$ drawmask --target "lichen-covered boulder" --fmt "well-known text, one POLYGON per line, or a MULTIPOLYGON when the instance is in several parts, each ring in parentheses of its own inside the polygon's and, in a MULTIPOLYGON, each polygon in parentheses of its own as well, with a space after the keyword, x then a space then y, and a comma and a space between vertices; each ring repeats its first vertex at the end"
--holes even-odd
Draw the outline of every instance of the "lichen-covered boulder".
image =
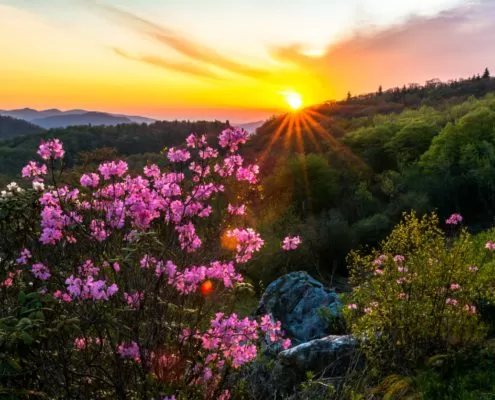
POLYGON ((342 319, 341 311, 342 305, 334 290, 328 288, 305 272, 294 272, 285 275, 272 282, 266 289, 260 301, 256 314, 271 314, 275 320, 279 320, 288 337, 292 339, 293 343, 297 344, 324 337, 333 333, 328 316, 332 316, 336 322, 342 319), (326 311, 322 313, 322 307, 326 311))

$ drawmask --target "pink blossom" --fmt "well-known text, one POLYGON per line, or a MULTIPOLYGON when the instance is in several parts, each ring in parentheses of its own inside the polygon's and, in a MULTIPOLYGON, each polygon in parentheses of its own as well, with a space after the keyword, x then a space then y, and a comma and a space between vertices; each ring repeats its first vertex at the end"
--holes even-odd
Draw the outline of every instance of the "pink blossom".
POLYGON ((80 181, 81 185, 84 187, 96 188, 98 186, 99 182, 99 176, 95 173, 91 173, 89 174, 85 174, 81 176, 80 181))
POLYGON ((393 256, 395 257, 393 258, 396 263, 402 263, 405 259, 405 257, 401 255, 395 255, 397 256, 393 256))
POLYGON ((450 286, 450 289, 453 290, 458 290, 462 287, 460 285, 456 283, 452 283, 450 286))
POLYGON ((380 275, 384 274, 384 270, 380 269, 376 269, 374 272, 375 275, 380 275))
POLYGON ((59 139, 51 139, 46 142, 42 141, 39 147, 37 152, 44 160, 48 160, 52 158, 55 159, 59 159, 63 157, 65 152, 64 152, 62 144, 59 139))
POLYGON ((200 150, 199 153, 200 158, 203 159, 208 159, 217 158, 219 154, 218 151, 210 147, 206 147, 204 150, 200 150))
POLYGON ((137 361, 140 359, 139 346, 135 341, 130 342, 132 343, 123 343, 118 346, 117 351, 123 359, 124 358, 129 358, 133 359, 137 361))
POLYGON ((88 343, 87 342, 86 338, 80 337, 82 338, 76 338, 74 341, 74 346, 76 349, 77 350, 84 350, 87 346, 88 343))
POLYGON ((98 169, 101 174, 105 180, 109 180, 112 177, 121 177, 127 172, 128 166, 125 161, 120 161, 116 162, 112 161, 110 162, 102 163, 98 169))
POLYGON ((145 176, 152 178, 158 179, 159 178, 161 174, 160 169, 156 164, 153 164, 149 166, 145 166, 143 170, 145 176))
POLYGON ((450 225, 456 225, 462 222, 463 218, 460 214, 455 213, 451 215, 445 222, 450 225))
POLYGON ((292 236, 289 236, 285 237, 281 246, 283 250, 288 251, 294 250, 297 249, 302 242, 301 238, 298 236, 290 237, 292 236))
POLYGON ((473 265, 469 267, 469 271, 472 272, 476 272, 478 271, 478 267, 474 265, 473 265))
POLYGON ((23 178, 34 178, 39 180, 40 178, 39 177, 47 174, 47 169, 46 165, 42 164, 39 164, 33 161, 31 161, 22 169, 21 174, 23 178))
POLYGON ((31 252, 26 248, 24 248, 20 253, 20 257, 16 259, 16 263, 20 265, 25 265, 29 262, 28 261, 32 256, 31 252))
POLYGON ((398 298, 402 300, 407 300, 409 297, 409 295, 403 292, 402 292, 398 294, 398 298))
POLYGON ((245 214, 245 205, 243 204, 239 206, 235 206, 229 203, 228 206, 228 212, 232 215, 236 215, 241 216, 245 214))
POLYGON ((179 234, 179 241, 181 248, 189 252, 193 252, 197 250, 201 246, 202 242, 200 238, 196 234, 194 225, 191 223, 179 226, 176 226, 176 230, 179 234))
POLYGON ((352 303, 347 305, 348 309, 353 310, 357 310, 358 306, 356 305, 358 304, 352 303))
POLYGON ((255 252, 260 250, 264 243, 259 234, 255 232, 252 228, 242 229, 237 228, 226 232, 227 237, 234 238, 236 241, 236 261, 240 263, 244 263, 250 260, 255 252))
POLYGON ((457 306, 458 302, 456 299, 448 298, 446 300, 446 304, 455 306, 456 304, 457 306))
POLYGON ((44 264, 40 263, 37 263, 32 265, 31 273, 37 278, 41 280, 47 280, 50 278, 51 274, 49 270, 44 264))
POLYGON ((187 161, 191 158, 191 154, 186 150, 171 148, 168 152, 167 156, 170 161, 174 163, 183 162, 187 161))
POLYGON ((219 138, 219 143, 222 148, 228 147, 231 152, 238 151, 238 145, 246 143, 249 136, 249 133, 243 129, 237 128, 227 128, 220 133, 219 138))
POLYGON ((485 248, 491 251, 495 250, 495 243, 491 241, 488 241, 487 243, 486 241, 485 248))

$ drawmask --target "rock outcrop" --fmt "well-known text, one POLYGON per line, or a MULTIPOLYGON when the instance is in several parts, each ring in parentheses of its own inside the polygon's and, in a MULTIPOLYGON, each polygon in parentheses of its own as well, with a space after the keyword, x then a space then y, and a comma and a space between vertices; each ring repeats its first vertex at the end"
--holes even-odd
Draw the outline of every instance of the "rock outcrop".
POLYGON ((315 339, 319 339, 333 333, 328 316, 330 315, 337 320, 342 318, 341 311, 342 305, 336 293, 304 272, 293 272, 278 278, 267 287, 258 307, 257 314, 271 314, 275 320, 281 321, 284 330, 296 345, 315 339), (325 313, 322 308, 326 308, 325 313))
POLYGON ((342 305, 335 291, 327 287, 304 272, 294 272, 281 277, 270 284, 263 295, 256 314, 270 314, 274 320, 280 320, 284 330, 293 343, 293 347, 282 351, 278 348, 265 347, 264 352, 265 361, 253 363, 245 376, 249 389, 257 398, 287 396, 294 392, 305 379, 307 371, 311 371, 317 376, 344 376, 347 369, 356 359, 356 341, 351 335, 335 335, 335 326, 343 326, 342 305))

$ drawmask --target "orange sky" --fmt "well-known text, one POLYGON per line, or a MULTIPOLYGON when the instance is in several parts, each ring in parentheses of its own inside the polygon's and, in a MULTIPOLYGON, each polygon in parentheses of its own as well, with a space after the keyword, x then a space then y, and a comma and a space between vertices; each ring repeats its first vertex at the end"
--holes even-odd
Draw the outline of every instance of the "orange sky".
POLYGON ((160 118, 228 118, 236 122, 260 119, 287 110, 284 92, 299 91, 306 105, 344 96, 348 90, 354 93, 376 90, 379 84, 387 87, 434 78, 445 79, 472 74, 495 62, 495 57, 483 43, 494 36, 494 6, 487 0, 471 1, 449 0, 381 1, 379 6, 372 0, 327 1, 323 0, 289 0, 283 3, 275 0, 231 1, 172 0, 166 3, 152 0, 135 1, 51 0, 0 0, 0 108, 79 108, 150 116, 160 118))

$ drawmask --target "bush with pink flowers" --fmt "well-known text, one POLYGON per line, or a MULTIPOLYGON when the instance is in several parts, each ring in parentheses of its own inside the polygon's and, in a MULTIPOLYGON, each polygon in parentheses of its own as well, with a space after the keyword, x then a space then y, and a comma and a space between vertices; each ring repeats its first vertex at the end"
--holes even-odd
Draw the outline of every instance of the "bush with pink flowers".
MULTIPOLYGON (((345 312, 353 332, 359 338, 369 359, 377 365, 382 372, 414 367, 427 357, 452 350, 467 349, 480 344, 485 336, 487 328, 480 315, 480 309, 486 299, 486 294, 493 291, 493 280, 486 279, 486 273, 493 277, 491 250, 484 249, 482 244, 473 242, 473 238, 465 229, 461 229, 453 236, 442 231, 437 216, 432 214, 420 218, 412 213, 406 215, 402 223, 397 226, 382 244, 380 249, 367 254, 352 252, 349 258, 351 269, 351 283, 355 286, 345 312)), ((463 219, 457 213, 446 221, 448 225, 454 220, 459 222, 463 219)))
MULTIPOLYGON (((30 161, 21 174, 37 188, 8 198, 2 208, 2 234, 13 235, 1 243, 10 243, 2 252, 0 279, 0 390, 8 398, 93 399, 155 399, 173 396, 178 399, 230 398, 225 379, 230 370, 236 370, 255 359, 261 341, 277 342, 282 347, 290 346, 279 323, 266 316, 258 320, 231 313, 233 299, 244 280, 240 268, 249 269, 249 262, 265 243, 257 231, 245 225, 245 206, 243 198, 251 195, 257 182, 258 167, 246 163, 237 152, 239 146, 247 141, 248 135, 240 129, 227 129, 220 134, 220 150, 210 147, 204 136, 190 135, 184 147, 169 149, 165 156, 170 160, 166 168, 148 164, 141 175, 129 171, 126 161, 104 161, 96 171, 84 171, 77 186, 64 185, 63 146, 57 138, 41 143, 38 153, 46 164, 30 161), (237 201, 232 205, 233 190, 237 201)), ((284 250, 294 250, 301 241, 297 237, 286 239, 284 250)))

